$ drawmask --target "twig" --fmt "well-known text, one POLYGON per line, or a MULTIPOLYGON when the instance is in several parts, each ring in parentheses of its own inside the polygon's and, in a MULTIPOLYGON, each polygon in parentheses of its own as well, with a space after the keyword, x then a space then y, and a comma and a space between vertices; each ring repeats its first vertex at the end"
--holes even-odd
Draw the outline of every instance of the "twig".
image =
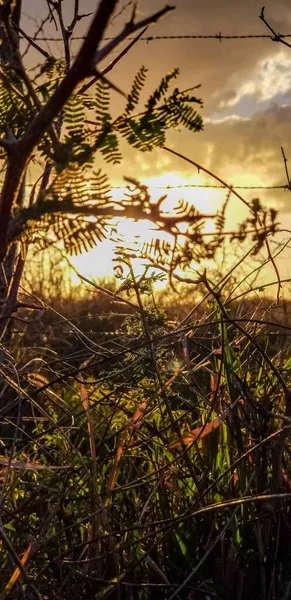
POLYGON ((265 17, 265 7, 263 6, 259 17, 271 32, 273 34, 272 41, 281 43, 290 48, 291 48, 291 44, 287 42, 286 41, 283 37, 274 30, 268 22, 265 17))
POLYGON ((288 159, 286 157, 284 150, 284 149, 281 145, 281 150, 284 162, 285 171, 287 180, 287 190, 288 188, 290 192, 291 190, 291 184, 290 180, 288 167, 287 163, 288 159))
POLYGON ((94 77, 90 82, 86 84, 81 88, 79 94, 83 94, 95 83, 100 79, 100 76, 103 77, 110 71, 114 68, 114 67, 128 52, 135 44, 141 37, 143 34, 148 28, 146 27, 122 50, 108 66, 94 77))
POLYGON ((31 46, 33 47, 39 52, 47 59, 49 59, 51 55, 40 46, 23 30, 19 27, 17 29, 20 35, 24 38, 29 42, 29 46, 31 46))
POLYGON ((176 151, 166 146, 162 146, 163 149, 179 158, 180 158, 189 163, 197 168, 198 172, 202 171, 218 181, 221 184, 230 191, 241 201, 250 209, 251 207, 249 203, 229 184, 224 180, 211 171, 201 165, 195 161, 176 151))
POLYGON ((79 272, 74 266, 68 259, 67 257, 63 255, 67 262, 70 267, 82 281, 86 282, 98 291, 111 297, 116 301, 127 304, 129 307, 135 310, 138 310, 138 305, 123 297, 110 290, 107 289, 102 286, 101 286, 94 281, 91 280, 79 272))
POLYGON ((147 27, 151 24, 157 21, 166 14, 174 9, 176 7, 167 5, 161 10, 151 16, 136 22, 133 20, 135 12, 134 11, 130 21, 126 24, 124 28, 116 37, 111 40, 102 48, 96 52, 95 57, 95 63, 97 64, 107 56, 111 53, 112 50, 130 35, 138 30, 143 29, 147 27))
MULTIPOLYGON (((37 40, 44 41, 43 39, 38 37, 39 34, 43 32, 44 24, 45 26, 46 22, 50 20, 50 15, 48 14, 41 22, 36 31, 33 37, 33 41, 36 42, 37 40)), ((28 52, 30 47, 30 42, 31 38, 29 38, 29 43, 26 48, 22 54, 22 61, 28 52)), ((20 39, 22 35, 19 28, 18 29, 20 36, 19 35, 20 39)), ((23 35, 24 39, 26 39, 26 35, 23 35)), ((50 56, 50 53, 47 54, 50 56)))
POLYGON ((132 5, 134 0, 128 0, 128 2, 124 5, 121 8, 116 14, 114 14, 110 22, 110 25, 112 25, 116 19, 122 15, 126 10, 128 7, 132 5))
MULTIPOLYGON (((228 189, 250 209, 252 208, 249 203, 230 185, 215 174, 198 163, 189 158, 182 154, 175 151, 169 147, 163 146, 163 149, 172 154, 182 159, 196 167, 198 171, 202 170, 225 186, 228 189)), ((280 274, 277 266, 272 255, 268 239, 265 239, 265 244, 269 260, 272 264, 277 278, 278 283, 277 296, 277 304, 279 304, 280 298, 281 282, 280 278, 280 274)), ((262 226, 261 220, 259 218, 259 225, 262 226)))

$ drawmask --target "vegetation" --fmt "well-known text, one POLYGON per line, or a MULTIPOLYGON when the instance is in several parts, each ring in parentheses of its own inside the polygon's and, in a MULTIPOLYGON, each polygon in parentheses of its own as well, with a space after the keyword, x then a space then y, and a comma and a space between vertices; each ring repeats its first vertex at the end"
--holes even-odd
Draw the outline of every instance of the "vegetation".
POLYGON ((1 429, 0 561, 1 567, 0 600, 17 598, 32 599, 196 599, 272 600, 291 597, 290 498, 290 443, 291 416, 289 338, 289 304, 247 301, 249 290, 262 289, 256 278, 267 263, 275 269, 278 299, 283 287, 269 240, 278 229, 276 212, 253 199, 246 219, 230 237, 234 241, 252 240, 245 257, 220 275, 206 271, 187 278, 182 269, 220 254, 225 237, 225 213, 232 192, 245 202, 229 185, 226 201, 217 215, 204 215, 182 201, 171 215, 163 208, 164 197, 154 204, 147 187, 137 180, 127 179, 128 193, 118 202, 112 198, 109 175, 101 167, 123 160, 118 141, 123 138, 137 151, 150 151, 156 147, 165 149, 167 129, 182 126, 197 134, 203 123, 194 106, 202 107, 193 90, 182 91, 172 86, 178 75, 177 69, 166 75, 145 102, 140 100, 146 78, 146 68, 141 66, 127 95, 106 76, 138 40, 142 29, 166 14, 170 6, 138 22, 134 2, 130 20, 116 37, 100 45, 118 1, 100 0, 76 59, 72 60, 69 42, 75 27, 83 17, 75 0, 72 23, 65 26, 61 1, 46 0, 50 18, 59 25, 63 40, 64 59, 55 59, 19 28, 22 1, 2 0, 0 5, 1 69, 0 79, 2 188, 0 207, 1 310, 0 321, 0 407, 1 429), (29 280, 29 272, 24 272, 28 247, 44 250, 56 246, 70 253, 80 253, 111 235, 117 218, 149 219, 158 229, 171 234, 172 244, 156 239, 135 249, 116 246, 116 280, 108 284, 86 280, 86 297, 60 297, 63 263, 51 263, 49 279, 29 280), (31 80, 19 48, 19 33, 44 59, 31 80), (111 94, 125 94, 123 113, 112 117, 110 105, 111 94), (99 63, 130 36, 134 36, 106 68, 99 71, 99 63), (168 283, 167 303, 154 287, 163 276, 168 283), (215 219, 212 238, 204 234, 205 217, 215 219), (132 262, 137 254, 145 260, 145 268, 137 274, 132 262), (35 179, 28 195, 26 189, 32 168, 35 179), (175 292, 186 298, 177 310, 175 292), (258 263, 250 268, 246 261, 250 254, 258 263), (261 248, 267 249, 267 259, 262 263, 261 248))

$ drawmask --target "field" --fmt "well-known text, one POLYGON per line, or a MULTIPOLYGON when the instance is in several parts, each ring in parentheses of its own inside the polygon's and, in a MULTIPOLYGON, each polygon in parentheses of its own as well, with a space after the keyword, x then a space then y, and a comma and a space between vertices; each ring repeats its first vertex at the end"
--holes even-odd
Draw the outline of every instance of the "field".
POLYGON ((278 306, 265 295, 261 300, 243 292, 242 297, 222 284, 211 291, 200 286, 182 286, 178 295, 169 290, 155 292, 153 276, 133 277, 120 286, 111 281, 103 292, 88 285, 86 295, 47 299, 23 292, 22 303, 39 307, 34 313, 24 307, 18 314, 9 352, 5 352, 1 371, 6 383, 1 395, 2 459, 3 470, 2 531, 11 546, 1 553, 2 580, 7 582, 1 597, 49 598, 204 599, 288 599, 291 587, 290 509, 291 487, 289 430, 291 426, 290 375, 290 302, 283 302, 278 306), (19 566, 11 580, 11 551, 19 566))

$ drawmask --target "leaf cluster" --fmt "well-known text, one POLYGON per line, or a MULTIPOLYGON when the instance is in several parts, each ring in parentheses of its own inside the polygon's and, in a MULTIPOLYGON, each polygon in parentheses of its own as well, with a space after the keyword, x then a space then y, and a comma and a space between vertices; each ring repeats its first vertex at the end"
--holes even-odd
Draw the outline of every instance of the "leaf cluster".
MULTIPOLYGON (((107 173, 95 168, 97 158, 101 155, 108 164, 121 163, 120 139, 124 138, 130 146, 144 152, 164 145, 167 130, 182 127, 194 132, 200 131, 203 125, 201 116, 192 105, 201 105, 201 100, 192 94, 193 89, 182 91, 172 83, 178 78, 179 70, 175 69, 163 77, 156 89, 145 99, 147 70, 143 65, 135 76, 122 113, 116 117, 112 117, 110 84, 101 75, 92 90, 78 90, 70 97, 53 129, 58 135, 58 142, 47 132, 39 144, 39 151, 49 173, 48 182, 35 185, 30 196, 29 207, 15 207, 10 241, 23 236, 38 243, 41 249, 55 243, 62 243, 68 253, 77 254, 88 250, 110 235, 113 220, 116 214, 137 219, 149 219, 157 229, 171 234, 173 242, 162 242, 157 236, 149 243, 142 244, 138 250, 140 256, 167 268, 171 275, 177 268, 184 269, 193 261, 212 260, 224 239, 225 217, 229 196, 218 213, 213 215, 214 229, 212 236, 205 234, 205 221, 207 217, 186 201, 180 199, 172 214, 167 214, 163 211, 164 195, 154 204, 147 187, 134 179, 126 178, 127 189, 121 201, 114 201, 107 173)), ((4 131, 7 121, 11 123, 14 134, 18 136, 24 133, 28 118, 33 118, 35 108, 23 94, 21 85, 12 79, 0 81, 0 136, 4 131)), ((266 210, 258 200, 254 200, 248 217, 229 238, 241 242, 250 236, 255 245, 254 253, 259 251, 268 235, 276 232, 276 210, 266 210)), ((63 60, 47 59, 33 82, 42 101, 46 102, 58 85, 59 79, 64 73, 65 65, 63 60)))

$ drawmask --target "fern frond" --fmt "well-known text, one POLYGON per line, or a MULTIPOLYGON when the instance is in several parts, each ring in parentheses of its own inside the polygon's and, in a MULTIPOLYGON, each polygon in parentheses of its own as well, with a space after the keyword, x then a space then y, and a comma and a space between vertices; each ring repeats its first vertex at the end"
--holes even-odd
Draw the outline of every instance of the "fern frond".
MULTIPOLYGON (((153 148, 162 146, 165 142, 165 136, 168 129, 182 125, 191 131, 200 131, 203 126, 202 117, 192 108, 191 103, 196 103, 201 104, 201 100, 193 96, 189 95, 187 91, 181 93, 177 87, 173 91, 168 97, 166 96, 171 80, 177 77, 179 71, 176 69, 162 79, 160 84, 150 97, 146 104, 146 110, 140 115, 131 115, 129 114, 137 104, 141 90, 139 88, 134 97, 134 104, 130 105, 130 111, 128 105, 125 114, 116 121, 115 126, 117 130, 127 141, 130 145, 143 151, 151 151, 153 148)), ((138 84, 142 85, 142 80, 140 79, 138 84)))
POLYGON ((72 255, 77 255, 90 250, 103 240, 108 237, 108 233, 109 227, 107 222, 102 219, 91 219, 89 220, 82 215, 74 215, 60 214, 54 215, 48 213, 43 216, 38 225, 38 232, 31 230, 30 234, 34 232, 34 242, 42 249, 48 248, 51 244, 61 243, 66 251, 72 255))
POLYGON ((41 195, 40 202, 61 202, 66 203, 69 207, 71 202, 73 206, 95 205, 97 204, 102 206, 110 204, 112 197, 111 188, 109 182, 108 176, 100 170, 93 171, 85 166, 71 165, 59 173, 57 173, 48 189, 41 195))
POLYGON ((108 120, 104 119, 103 124, 103 129, 98 136, 95 145, 96 150, 100 150, 105 159, 109 163, 118 164, 122 161, 122 156, 119 148, 119 144, 117 136, 114 132, 113 126, 110 121, 110 117, 108 115, 108 120))
POLYGON ((79 217, 77 216, 67 218, 63 223, 66 230, 66 235, 61 237, 61 240, 69 254, 80 254, 83 252, 95 247, 97 243, 108 237, 108 224, 102 219, 91 221, 86 220, 81 214, 79 217))
POLYGON ((134 79, 131 90, 127 98, 127 104, 125 108, 125 114, 128 115, 134 110, 138 104, 140 98, 140 94, 145 84, 147 74, 148 70, 142 65, 134 79))
POLYGON ((64 107, 63 112, 63 122, 66 128, 68 134, 68 138, 74 140, 81 140, 84 135, 85 108, 81 99, 78 94, 73 94, 68 101, 64 107))
POLYGON ((101 133, 103 131, 104 123, 110 119, 110 89, 108 84, 101 78, 97 83, 95 89, 95 112, 97 127, 97 132, 101 133))
POLYGON ((189 203, 189 202, 184 199, 179 199, 177 204, 174 208, 175 213, 179 216, 183 215, 189 217, 193 217, 193 221, 196 217, 198 221, 199 216, 199 212, 194 205, 189 203))
POLYGON ((165 129, 175 128, 180 125, 182 125, 189 130, 193 132, 199 132, 203 127, 203 121, 201 116, 190 106, 182 101, 174 100, 173 96, 166 105, 161 108, 160 113, 160 117, 164 123, 165 129))
POLYGON ((98 204, 103 205, 108 205, 112 200, 112 193, 110 183, 107 175, 103 173, 101 169, 97 171, 93 171, 89 180, 90 190, 94 196, 97 196, 98 200, 98 204))
POLYGON ((156 260, 163 261, 163 262, 168 261, 172 248, 171 244, 166 241, 158 239, 160 238, 155 238, 148 242, 144 242, 140 247, 140 251, 142 256, 150 256, 156 260))
POLYGON ((157 105, 168 90, 170 82, 174 79, 176 79, 179 73, 179 69, 175 68, 164 77, 162 79, 158 87, 149 98, 145 106, 147 112, 151 112, 155 109, 157 105))
POLYGON ((37 93, 40 97, 43 103, 46 103, 59 84, 60 80, 65 74, 66 66, 66 62, 62 59, 58 59, 52 56, 45 60, 38 73, 34 80, 34 85, 35 83, 37 93), (41 82, 37 83, 40 77, 41 82))
MULTIPOLYGON (((27 128, 27 122, 32 119, 35 113, 34 105, 27 99, 22 91, 22 86, 21 82, 16 75, 6 79, 5 75, 0 81, 0 137, 6 138, 8 125, 16 138, 21 137, 27 128)), ((5 155, 5 154, 1 148, 1 157, 5 155)))
POLYGON ((145 116, 137 122, 133 119, 129 119, 118 124, 118 129, 123 137, 125 138, 130 145, 142 151, 149 151, 156 147, 163 145, 165 142, 165 135, 163 123, 157 119, 151 116, 145 116))
POLYGON ((109 163, 117 164, 121 162, 122 156, 119 150, 119 145, 116 133, 114 132, 114 128, 110 111, 110 91, 109 86, 104 80, 99 80, 96 86, 95 97, 96 130, 97 136, 94 146, 94 150, 100 150, 106 161, 109 163))
POLYGON ((83 168, 78 165, 71 165, 59 173, 57 173, 53 180, 51 185, 46 192, 45 199, 48 200, 57 198, 60 201, 65 200, 69 197, 75 200, 82 201, 82 197, 85 192, 88 192, 88 182, 85 176, 86 170, 84 166, 83 168))

